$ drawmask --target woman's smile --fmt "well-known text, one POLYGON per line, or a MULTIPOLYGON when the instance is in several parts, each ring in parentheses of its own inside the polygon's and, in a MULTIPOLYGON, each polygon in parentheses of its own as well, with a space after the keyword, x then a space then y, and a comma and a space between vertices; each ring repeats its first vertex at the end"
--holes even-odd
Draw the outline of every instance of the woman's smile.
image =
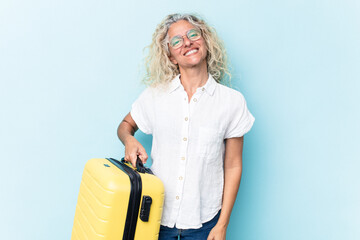
POLYGON ((192 55, 198 52, 198 49, 194 48, 196 49, 191 49, 185 52, 184 56, 187 56, 192 55))

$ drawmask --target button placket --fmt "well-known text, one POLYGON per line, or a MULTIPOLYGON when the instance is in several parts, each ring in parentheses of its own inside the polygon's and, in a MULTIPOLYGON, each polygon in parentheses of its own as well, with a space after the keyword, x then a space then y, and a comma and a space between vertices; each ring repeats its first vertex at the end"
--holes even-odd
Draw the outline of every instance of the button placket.
POLYGON ((175 198, 175 213, 179 210, 182 197, 184 182, 185 171, 187 155, 188 144, 189 138, 188 140, 189 120, 189 105, 188 101, 187 94, 184 90, 184 100, 182 106, 182 114, 183 118, 182 123, 182 129, 181 133, 182 135, 180 151, 180 155, 178 159, 179 163, 179 167, 177 173, 175 177, 177 182, 175 198))
POLYGON ((198 103, 200 99, 204 93, 205 92, 205 88, 203 86, 202 88, 198 88, 194 95, 192 97, 190 103, 190 105, 198 103))

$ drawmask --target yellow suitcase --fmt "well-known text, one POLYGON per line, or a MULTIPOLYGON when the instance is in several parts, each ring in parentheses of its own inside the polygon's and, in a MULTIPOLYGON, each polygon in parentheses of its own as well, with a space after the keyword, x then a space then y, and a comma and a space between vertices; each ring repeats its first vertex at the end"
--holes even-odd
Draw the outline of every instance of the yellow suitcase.
POLYGON ((139 159, 138 160, 136 169, 122 159, 121 161, 109 158, 110 159, 92 159, 87 162, 83 174, 75 214, 71 240, 156 240, 158 239, 164 196, 164 186, 160 179, 153 175, 150 169, 144 167, 139 159))

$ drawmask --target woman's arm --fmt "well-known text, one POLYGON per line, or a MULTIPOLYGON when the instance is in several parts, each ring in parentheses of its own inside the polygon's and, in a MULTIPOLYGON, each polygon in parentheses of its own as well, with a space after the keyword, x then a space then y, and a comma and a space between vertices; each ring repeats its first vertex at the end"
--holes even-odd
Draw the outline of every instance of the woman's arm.
POLYGON ((125 117, 119 125, 117 130, 117 134, 122 143, 124 144, 125 148, 125 155, 124 159, 127 161, 131 162, 134 167, 136 166, 136 160, 138 155, 140 159, 141 159, 144 164, 148 158, 148 156, 143 146, 135 139, 134 135, 138 128, 130 113, 125 116, 125 117))
POLYGON ((238 192, 242 171, 242 154, 244 137, 239 138, 235 138, 227 139, 225 149, 224 172, 224 183, 223 202, 220 216, 218 221, 214 228, 211 231, 208 237, 208 240, 225 240, 226 236, 226 230, 229 223, 231 212, 235 202, 236 197, 238 192))

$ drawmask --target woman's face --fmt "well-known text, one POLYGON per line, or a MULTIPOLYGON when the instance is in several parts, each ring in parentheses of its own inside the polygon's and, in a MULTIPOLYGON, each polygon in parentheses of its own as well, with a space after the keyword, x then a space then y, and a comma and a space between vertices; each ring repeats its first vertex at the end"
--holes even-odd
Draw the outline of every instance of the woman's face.
POLYGON ((178 64, 180 69, 191 68, 202 65, 202 64, 206 64, 207 49, 203 37, 201 37, 197 40, 193 41, 189 40, 187 36, 188 31, 196 28, 192 24, 185 20, 181 20, 172 24, 168 30, 169 42, 176 36, 182 37, 183 41, 183 45, 175 50, 169 43, 170 59, 174 64, 178 64))

